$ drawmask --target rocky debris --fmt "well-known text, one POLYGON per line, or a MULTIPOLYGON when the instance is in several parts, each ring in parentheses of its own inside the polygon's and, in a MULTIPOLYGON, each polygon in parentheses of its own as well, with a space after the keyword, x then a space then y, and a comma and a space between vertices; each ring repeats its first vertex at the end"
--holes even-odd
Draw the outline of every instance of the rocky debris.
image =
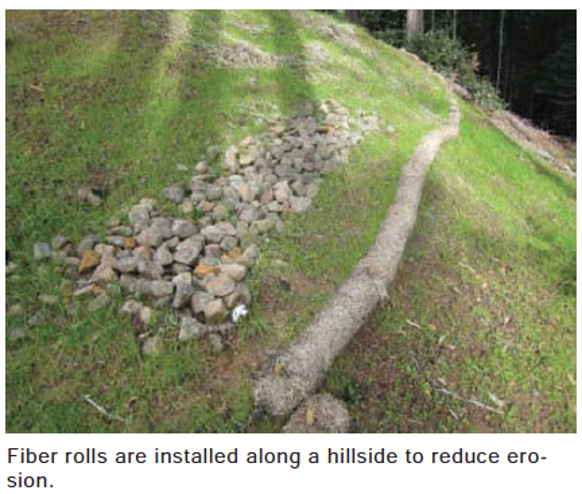
POLYGON ((52 252, 51 248, 48 244, 43 242, 39 242, 34 245, 33 252, 34 260, 39 261, 45 259, 50 259, 52 252))
POLYGON ((83 274, 89 271, 98 266, 101 260, 101 256, 95 251, 90 248, 83 252, 83 254, 78 264, 78 268, 79 274, 83 274))
MULTIPOLYGON (((287 121, 275 121, 265 136, 249 136, 221 151, 218 146, 210 146, 195 166, 189 185, 175 184, 164 189, 163 197, 176 204, 176 210, 196 218, 165 217, 161 215, 152 199, 144 199, 129 208, 124 216, 119 215, 107 221, 107 231, 103 238, 93 235, 85 236, 76 248, 64 235, 56 235, 50 245, 38 242, 34 247, 35 260, 50 259, 59 264, 77 283, 72 295, 89 298, 87 310, 96 310, 110 303, 108 292, 114 284, 119 284, 127 298, 120 313, 130 315, 145 354, 155 353, 161 339, 146 334, 151 309, 131 297, 140 294, 153 298, 152 303, 171 306, 180 317, 179 337, 182 341, 212 333, 211 326, 233 319, 232 312, 238 306, 250 307, 251 296, 247 283, 249 271, 258 261, 260 239, 282 229, 290 213, 303 213, 310 208, 324 175, 346 161, 349 155, 349 148, 362 140, 363 133, 380 125, 375 115, 360 115, 350 121, 350 113, 333 99, 320 102, 316 113, 311 103, 287 121), (208 162, 223 167, 227 172, 226 177, 209 169, 208 162)), ((213 338, 212 347, 221 347, 220 338, 213 338)), ((80 194, 90 203, 90 190, 80 194)), ((178 170, 187 171, 188 166, 178 165, 178 170)))
POLYGON ((80 202, 89 204, 96 207, 102 205, 102 198, 94 192, 95 191, 88 187, 80 187, 77 192, 77 196, 80 202))
POLYGON ((164 196, 168 199, 178 204, 182 203, 184 199, 185 195, 183 188, 178 185, 172 185, 174 186, 167 187, 164 191, 164 196))

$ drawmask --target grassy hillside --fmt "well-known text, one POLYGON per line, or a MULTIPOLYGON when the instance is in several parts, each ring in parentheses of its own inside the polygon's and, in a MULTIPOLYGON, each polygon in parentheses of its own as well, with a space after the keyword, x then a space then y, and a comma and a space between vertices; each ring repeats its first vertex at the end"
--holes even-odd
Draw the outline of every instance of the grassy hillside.
MULTIPOLYGON (((399 171, 424 133, 443 124, 449 107, 443 83, 404 54, 374 40, 358 29, 310 12, 157 12, 58 12, 7 12, 6 245, 19 268, 7 278, 7 430, 13 432, 211 432, 279 430, 279 420, 251 420, 252 404, 248 395, 249 378, 276 350, 291 341, 366 252, 393 197, 399 171), (375 111, 381 122, 381 131, 367 136, 344 168, 326 177, 309 213, 291 220, 284 232, 261 245, 263 259, 252 275, 254 300, 250 317, 222 354, 214 354, 203 340, 179 344, 169 330, 161 356, 146 358, 139 352, 130 323, 117 316, 123 299, 119 292, 110 306, 89 314, 82 303, 70 298, 66 279, 57 267, 33 262, 32 245, 61 233, 76 241, 90 233, 104 233, 107 220, 144 196, 155 198, 163 211, 179 214, 161 193, 166 185, 189 182, 190 174, 179 170, 177 164, 191 165, 208 156, 211 145, 222 149, 248 135, 263 133, 272 118, 323 98, 336 98, 354 114, 375 111), (97 209, 81 205, 77 199, 78 187, 104 182, 104 204, 97 209), (107 419, 82 400, 87 395, 125 422, 107 419), (42 304, 40 295, 57 295, 57 304, 42 304)), ((345 399, 365 430, 409 430, 413 421, 423 422, 422 430, 574 430, 575 388, 575 188, 490 128, 479 111, 465 104, 461 140, 447 147, 431 171, 419 224, 391 300, 334 369, 326 386, 337 396, 345 399), (436 369, 446 388, 481 401, 491 392, 508 403, 503 416, 486 421, 470 407, 434 391, 436 369), (448 361, 429 353, 452 345, 459 350, 448 361), (513 332, 503 340, 498 325, 507 318, 513 332), (384 390, 362 391, 371 379, 384 390)), ((177 323, 169 310, 156 310, 159 323, 171 328, 177 323)), ((216 174, 224 173, 217 158, 209 163, 216 174)))
POLYGON ((576 432, 576 185, 503 137, 480 111, 464 103, 460 138, 444 147, 431 168, 424 191, 419 218, 395 283, 389 292, 389 300, 336 364, 326 385, 330 392, 347 400, 363 431, 404 432, 576 432))

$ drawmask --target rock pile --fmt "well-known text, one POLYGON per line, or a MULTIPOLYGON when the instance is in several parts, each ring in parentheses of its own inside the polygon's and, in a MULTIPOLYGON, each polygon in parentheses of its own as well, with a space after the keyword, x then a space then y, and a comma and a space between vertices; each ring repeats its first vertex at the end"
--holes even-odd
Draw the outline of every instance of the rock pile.
MULTIPOLYGON (((231 328, 229 315, 238 306, 250 306, 251 297, 247 283, 249 271, 258 260, 260 237, 274 230, 281 230, 285 219, 292 214, 306 211, 317 194, 322 176, 347 160, 350 148, 362 140, 364 132, 378 127, 377 119, 372 116, 361 117, 356 126, 350 127, 349 112, 336 101, 327 99, 319 104, 320 119, 316 119, 311 104, 307 104, 303 112, 286 122, 274 121, 268 134, 262 137, 249 136, 226 149, 221 164, 229 174, 218 178, 210 174, 208 164, 203 161, 196 165, 189 187, 174 184, 164 190, 165 198, 177 204, 190 219, 162 216, 151 199, 145 199, 130 208, 125 220, 113 219, 108 223, 108 234, 103 240, 93 235, 85 237, 76 247, 63 236, 54 237, 52 245, 41 243, 34 246, 35 260, 50 259, 63 264, 77 282, 76 296, 91 294, 98 297, 90 303, 97 308, 107 304, 106 287, 117 282, 129 298, 122 311, 140 319, 145 327, 143 306, 131 298, 139 293, 148 296, 159 305, 169 304, 180 316, 179 340, 184 340, 212 333, 217 347, 216 336, 231 328)), ((154 337, 143 341, 144 352, 155 348, 154 337)), ((214 147, 207 152, 207 158, 217 157, 219 151, 214 147)))

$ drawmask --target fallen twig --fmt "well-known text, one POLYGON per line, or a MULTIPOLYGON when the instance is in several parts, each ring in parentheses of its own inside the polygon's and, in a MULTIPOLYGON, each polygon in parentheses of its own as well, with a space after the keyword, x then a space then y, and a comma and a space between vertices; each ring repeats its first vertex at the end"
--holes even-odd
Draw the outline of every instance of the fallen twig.
POLYGON ((124 424, 125 420, 124 419, 118 416, 110 414, 110 413, 91 399, 89 395, 86 395, 83 397, 85 401, 97 410, 102 414, 106 416, 108 419, 123 422, 124 424))
POLYGON ((502 415, 503 411, 494 408, 472 399, 466 399, 454 392, 446 389, 440 388, 433 388, 438 392, 454 397, 454 398, 464 402, 469 403, 478 407, 488 410, 488 411, 502 415))

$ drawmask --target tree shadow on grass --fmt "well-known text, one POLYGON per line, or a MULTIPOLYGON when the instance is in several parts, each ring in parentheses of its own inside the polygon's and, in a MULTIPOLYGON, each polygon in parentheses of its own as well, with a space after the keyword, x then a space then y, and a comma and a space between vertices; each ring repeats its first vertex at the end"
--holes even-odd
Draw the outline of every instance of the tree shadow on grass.
POLYGON ((275 54, 281 57, 277 65, 275 73, 275 79, 277 86, 277 93, 282 111, 287 112, 297 109, 299 105, 307 101, 315 102, 316 98, 315 91, 309 81, 309 73, 307 67, 307 55, 301 35, 297 29, 296 22, 289 11, 268 11, 264 14, 268 17, 271 27, 272 38, 275 48, 275 54))

